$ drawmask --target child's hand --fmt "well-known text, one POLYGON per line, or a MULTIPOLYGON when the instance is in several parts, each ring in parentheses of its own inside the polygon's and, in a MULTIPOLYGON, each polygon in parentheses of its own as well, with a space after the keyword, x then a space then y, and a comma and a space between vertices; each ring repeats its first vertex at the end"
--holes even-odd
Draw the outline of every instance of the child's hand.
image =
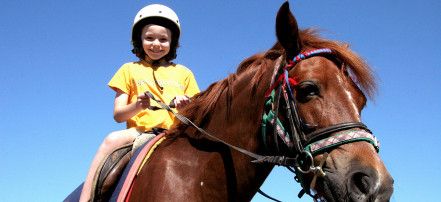
MULTIPOLYGON (((137 106, 143 109, 148 109, 146 108, 150 107, 150 99, 145 93, 145 92, 140 94, 137 97, 137 106)), ((145 91, 147 92, 149 91, 145 91)))
POLYGON ((177 110, 179 111, 185 107, 190 101, 190 99, 188 95, 183 95, 185 96, 177 96, 174 100, 174 104, 177 110))

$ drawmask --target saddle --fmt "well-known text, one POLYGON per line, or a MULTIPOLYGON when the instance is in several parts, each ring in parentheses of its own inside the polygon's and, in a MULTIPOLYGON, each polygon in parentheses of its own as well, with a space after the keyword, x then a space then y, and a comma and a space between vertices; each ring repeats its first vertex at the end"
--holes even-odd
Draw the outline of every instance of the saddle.
POLYGON ((91 201, 96 202, 102 202, 109 201, 122 175, 134 152, 141 146, 146 142, 150 140, 157 135, 165 131, 167 129, 156 127, 151 130, 138 136, 133 143, 128 144, 118 148, 111 152, 103 161, 98 168, 93 180, 91 201))

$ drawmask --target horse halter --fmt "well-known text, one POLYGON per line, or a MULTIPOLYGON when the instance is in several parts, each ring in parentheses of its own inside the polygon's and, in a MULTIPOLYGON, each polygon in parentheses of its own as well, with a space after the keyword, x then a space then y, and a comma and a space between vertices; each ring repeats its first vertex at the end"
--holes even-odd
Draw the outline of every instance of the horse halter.
MULTIPOLYGON (((324 48, 305 52, 298 55, 286 65, 281 65, 277 68, 275 68, 269 89, 265 95, 267 99, 265 105, 265 112, 263 116, 262 127, 262 138, 266 147, 266 135, 268 128, 272 127, 275 145, 277 152, 280 152, 278 140, 278 136, 282 140, 296 158, 286 158, 285 162, 293 162, 297 175, 297 180, 303 187, 303 191, 314 198, 309 192, 310 188, 314 190, 315 181, 318 176, 325 177, 325 173, 321 169, 328 154, 325 153, 319 166, 313 166, 313 156, 340 145, 357 141, 366 141, 372 144, 378 153, 379 149, 379 143, 370 130, 362 122, 349 122, 337 124, 310 132, 314 127, 308 124, 303 123, 295 100, 291 88, 291 83, 296 83, 296 81, 288 77, 288 72, 294 68, 300 61, 316 56, 322 56, 334 61, 338 58, 331 49, 324 48), (289 133, 278 118, 279 108, 282 96, 286 107, 285 114, 289 124, 290 131, 289 133), (301 179, 301 174, 314 172, 314 178, 309 187, 301 179), (306 166, 301 162, 309 162, 312 164, 306 169, 301 168, 306 166), (358 128, 362 130, 346 131, 354 128, 358 128), (331 135, 339 132, 341 133, 328 137, 331 135)), ((293 165, 283 165, 288 167, 293 165)), ((299 196, 303 195, 302 191, 299 196)))

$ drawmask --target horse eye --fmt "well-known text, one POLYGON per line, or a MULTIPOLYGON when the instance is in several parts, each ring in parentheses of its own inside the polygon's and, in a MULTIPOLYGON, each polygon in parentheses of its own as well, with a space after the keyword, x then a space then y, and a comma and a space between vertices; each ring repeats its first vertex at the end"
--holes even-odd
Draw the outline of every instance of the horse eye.
POLYGON ((318 85, 311 81, 305 81, 298 84, 296 90, 296 97, 299 102, 306 102, 314 98, 315 97, 320 95, 320 91, 318 85))

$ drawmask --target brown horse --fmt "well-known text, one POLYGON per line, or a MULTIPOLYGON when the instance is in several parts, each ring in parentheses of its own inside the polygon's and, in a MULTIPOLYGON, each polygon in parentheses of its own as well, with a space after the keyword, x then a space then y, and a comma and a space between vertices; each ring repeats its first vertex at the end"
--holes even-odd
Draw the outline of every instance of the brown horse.
MULTIPOLYGON (((313 180, 315 197, 332 201, 388 201, 393 191, 393 181, 377 153, 375 141, 371 138, 366 141, 356 140, 342 143, 313 154, 313 165, 307 165, 309 152, 303 149, 310 143, 343 134, 368 131, 361 122, 360 115, 367 100, 364 93, 370 97, 376 91, 376 84, 370 67, 343 43, 320 38, 313 29, 299 30, 295 18, 290 12, 288 2, 279 9, 276 20, 276 30, 278 41, 270 50, 253 56, 245 60, 240 64, 236 73, 223 80, 209 86, 207 90, 195 96, 193 102, 180 113, 205 130, 222 140, 240 148, 259 155, 284 156, 295 163, 287 166, 295 168, 307 194, 313 180), (261 125, 268 107, 276 114, 289 137, 288 142, 277 136, 273 136, 272 129, 267 130, 264 137, 261 125), (332 50, 332 54, 318 54, 314 57, 308 57, 296 63, 289 63, 298 53, 327 47, 332 50), (274 85, 275 101, 266 106, 267 96, 274 85), (316 168, 322 162, 324 168, 302 174, 309 167, 316 168), (282 76, 287 63, 287 77, 282 76), (290 92, 295 100, 290 100, 290 92), (324 171, 324 175, 320 175, 318 171, 324 171), (356 84, 350 75, 355 76, 356 84)), ((287 165, 276 161, 258 164, 250 162, 256 159, 238 151, 184 123, 178 123, 168 131, 167 138, 157 148, 139 174, 134 182, 129 201, 250 201, 276 164, 287 165)))

